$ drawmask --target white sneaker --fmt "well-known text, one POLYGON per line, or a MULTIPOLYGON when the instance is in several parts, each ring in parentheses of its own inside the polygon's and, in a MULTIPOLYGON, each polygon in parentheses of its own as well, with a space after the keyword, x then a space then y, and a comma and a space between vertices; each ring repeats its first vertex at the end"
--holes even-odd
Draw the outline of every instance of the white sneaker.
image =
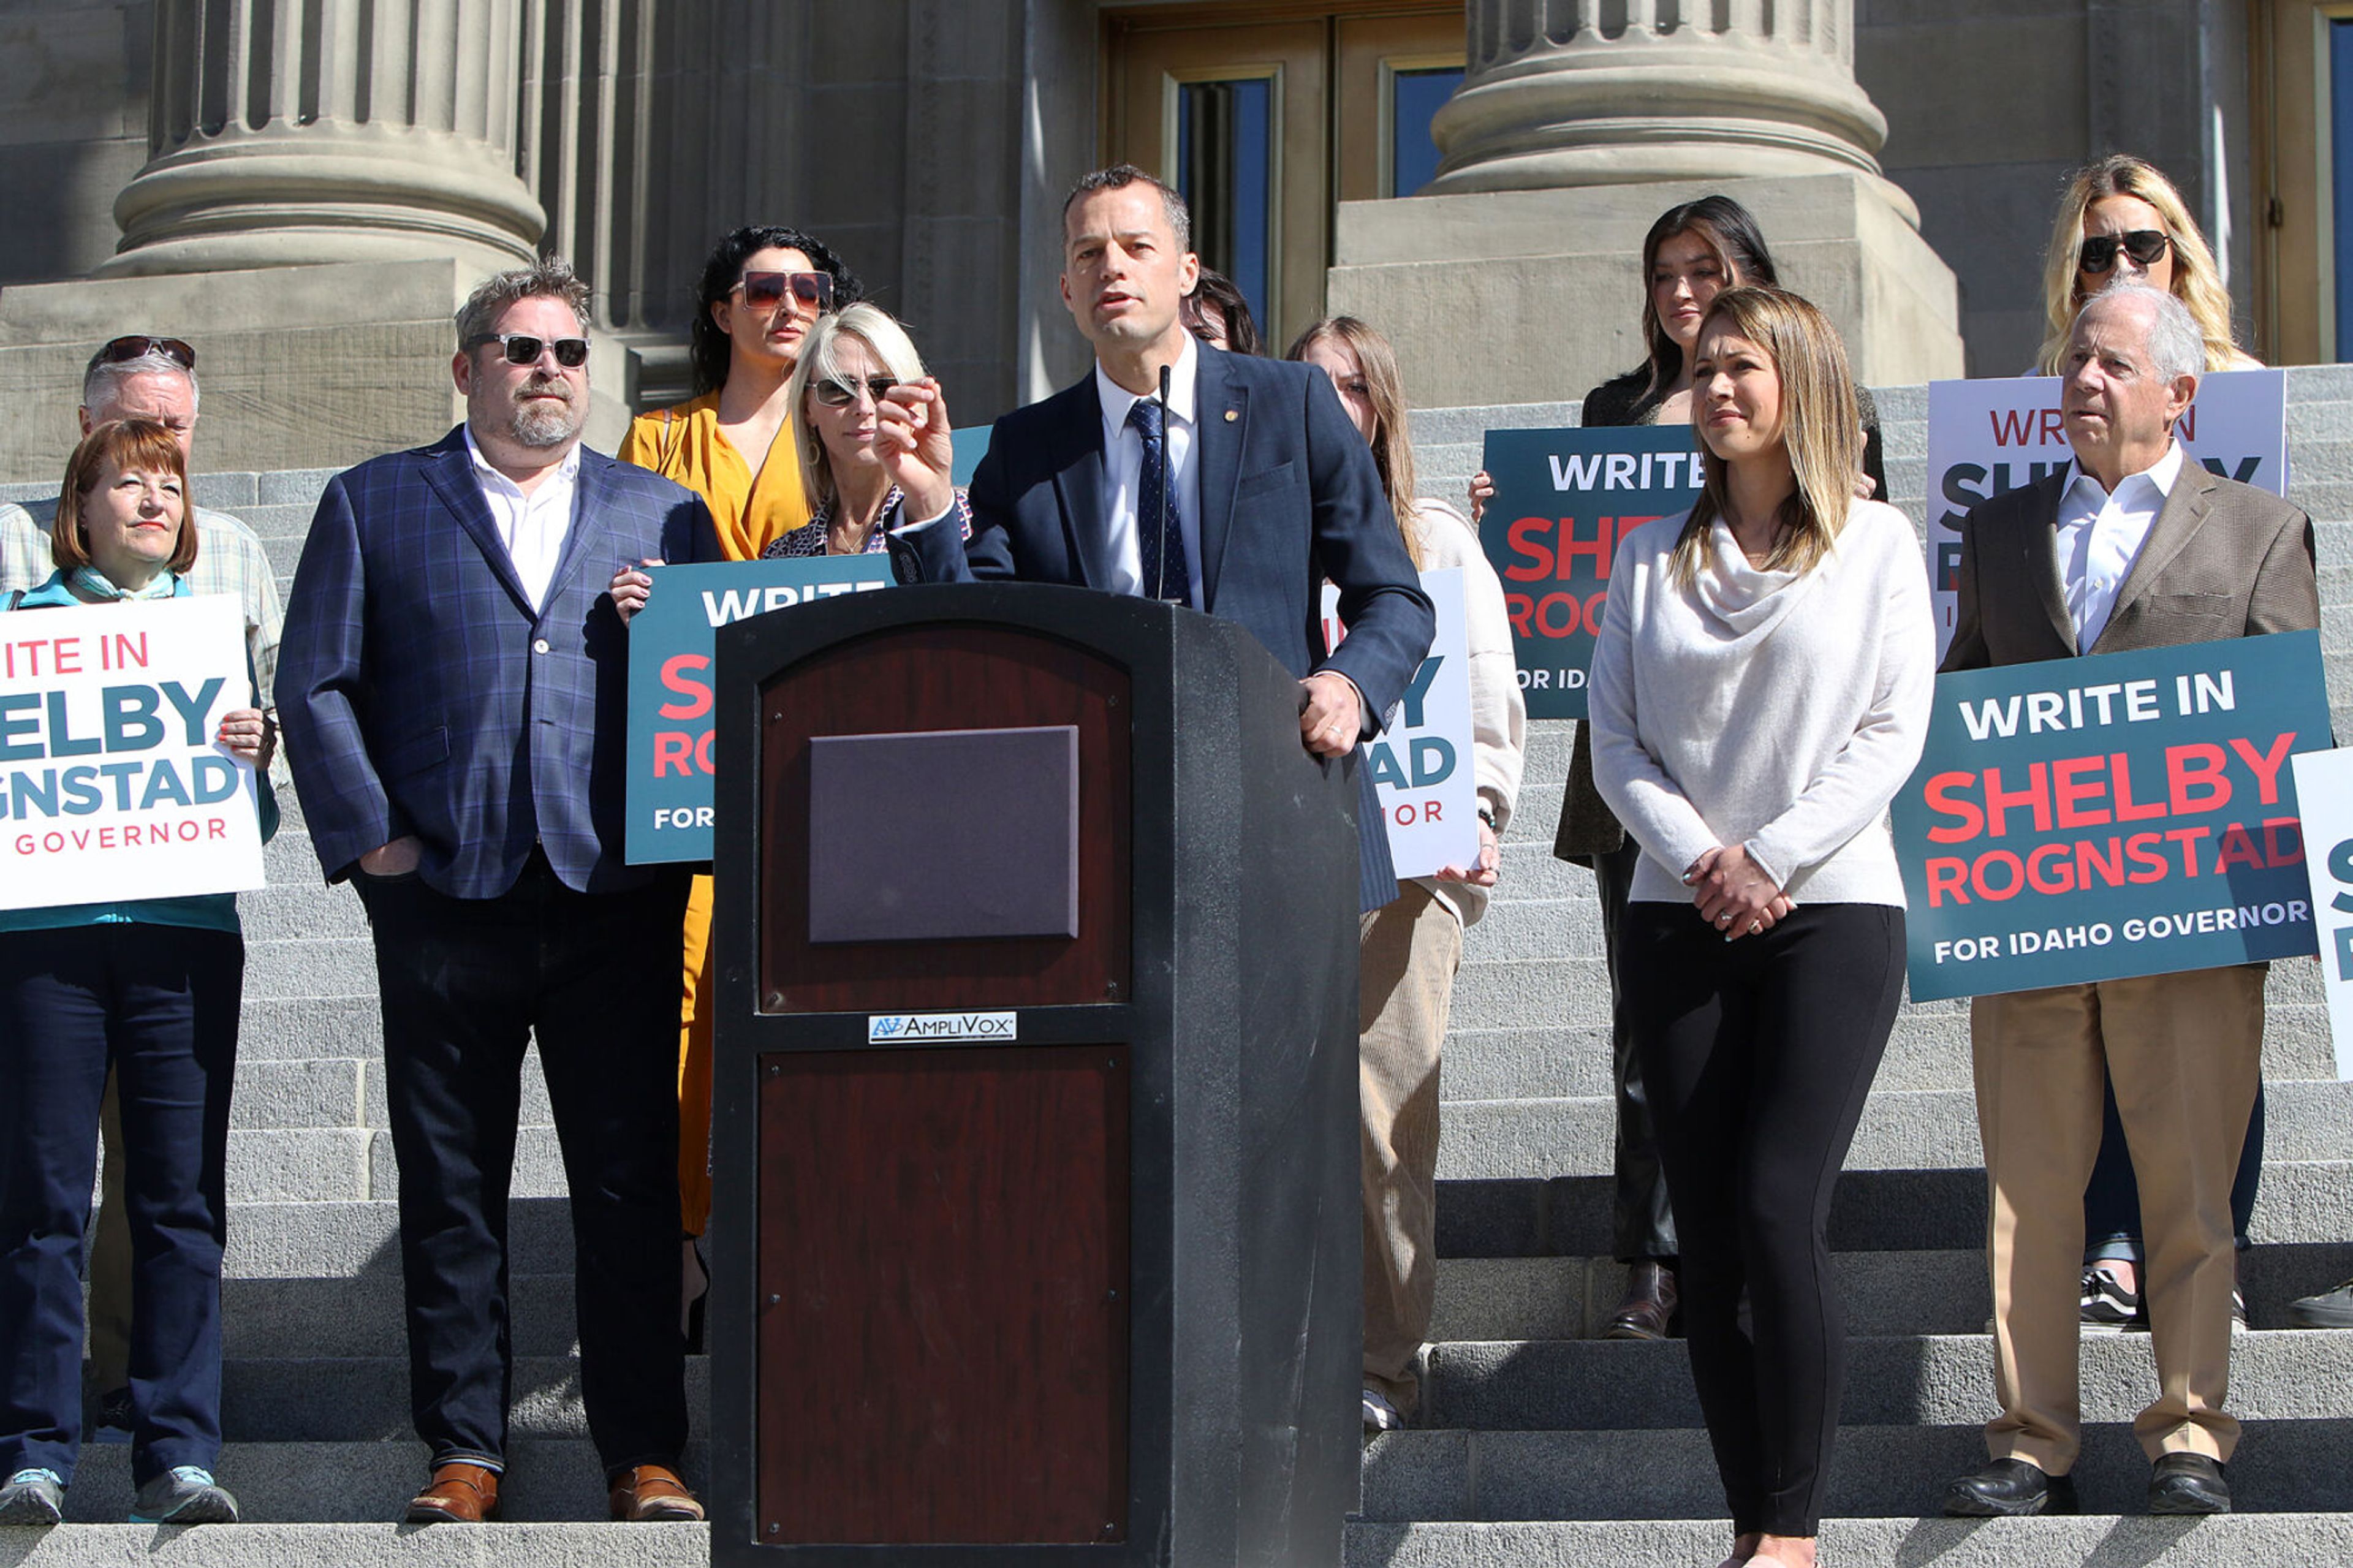
POLYGON ((1405 1418, 1389 1399, 1379 1391, 1367 1387, 1362 1390, 1363 1429, 1367 1435, 1400 1430, 1405 1425, 1405 1418))

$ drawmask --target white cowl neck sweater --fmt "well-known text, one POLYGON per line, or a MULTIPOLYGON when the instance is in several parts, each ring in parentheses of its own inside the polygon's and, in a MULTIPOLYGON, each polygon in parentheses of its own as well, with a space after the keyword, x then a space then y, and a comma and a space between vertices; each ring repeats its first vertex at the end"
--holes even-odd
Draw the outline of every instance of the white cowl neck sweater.
POLYGON ((1695 583, 1677 584, 1671 558, 1688 513, 1653 521, 1623 538, 1616 555, 1588 685, 1595 778, 1603 798, 1644 849, 1630 894, 1637 901, 1689 903, 1682 871, 1711 847, 1736 843, 1795 901, 1905 905, 1885 809, 1915 766, 1925 744, 1932 705, 1935 647, 1925 560, 1907 517, 1884 502, 1855 501, 1831 551, 1810 572, 1796 574, 1752 567, 1721 520, 1712 525, 1695 583))

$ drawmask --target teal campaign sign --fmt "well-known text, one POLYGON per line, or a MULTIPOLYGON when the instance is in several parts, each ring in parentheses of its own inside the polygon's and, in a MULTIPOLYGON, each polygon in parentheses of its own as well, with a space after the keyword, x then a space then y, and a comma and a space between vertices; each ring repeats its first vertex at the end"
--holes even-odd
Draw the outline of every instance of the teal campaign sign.
POLYGON ((2193 970, 2316 952, 2291 756, 2333 745, 2317 632, 2299 632, 1940 675, 1924 761, 1892 805, 1893 832, 1907 890, 1910 993, 1915 1002, 2193 970))
POLYGON ((812 600, 889 587, 893 580, 887 552, 649 568, 653 585, 647 605, 630 622, 627 859, 633 864, 708 860, 712 854, 715 628, 723 625, 812 600))
POLYGON ((1660 517, 1685 511, 1694 503, 1702 483, 1701 460, 1691 427, 1681 426, 1488 431, 1483 463, 1497 489, 1482 520, 1482 541, 1489 559, 1502 578, 1521 685, 1531 719, 1586 718, 1588 674, 1617 544, 1625 533, 1660 517))

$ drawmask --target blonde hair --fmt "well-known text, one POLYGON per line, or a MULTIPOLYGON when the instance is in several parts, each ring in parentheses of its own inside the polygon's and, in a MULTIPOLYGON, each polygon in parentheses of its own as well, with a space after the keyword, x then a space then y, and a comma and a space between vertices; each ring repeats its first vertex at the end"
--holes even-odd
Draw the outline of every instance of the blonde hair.
POLYGON ((860 301, 834 313, 821 315, 810 328, 787 385, 787 402, 806 488, 814 507, 832 503, 838 493, 828 452, 807 413, 807 395, 818 383, 841 380, 839 341, 844 335, 859 340, 881 363, 884 374, 902 384, 922 380, 927 374, 922 359, 902 324, 874 304, 860 301))
MULTIPOLYGON (((1726 289, 1715 299, 1699 330, 1702 342, 1719 320, 1767 353, 1780 384, 1780 437, 1796 485, 1777 512, 1777 533, 1765 564, 1769 570, 1802 573, 1813 569, 1831 550, 1847 518, 1864 451, 1861 413, 1841 338, 1828 319, 1806 299, 1777 288, 1744 287, 1726 289)), ((1696 581, 1704 540, 1716 518, 1727 516, 1729 466, 1701 440, 1704 486, 1676 543, 1672 562, 1675 579, 1687 587, 1696 581)), ((1695 431, 1704 402, 1701 385, 1694 382, 1693 407, 1695 431)))
POLYGON ((2158 210, 2172 245, 2171 292, 2188 308, 2204 340, 2207 371, 2219 371, 2251 363, 2234 341, 2231 301, 2212 253, 2175 185, 2153 165, 2130 154, 2114 154, 2076 172, 2061 202, 2044 266, 2045 338, 2036 359, 2040 374, 2059 374, 2076 315, 2099 288, 2086 288, 2078 263, 2089 208, 2103 199, 2125 195, 2140 200, 2158 210))
POLYGON ((1301 331, 1283 357, 1298 363, 1320 342, 1337 342, 1352 351, 1364 375, 1375 421, 1369 447, 1409 555, 1418 571, 1423 563, 1415 519, 1417 477, 1407 425, 1409 409, 1394 350, 1383 335, 1361 319, 1341 314, 1318 320, 1301 331))

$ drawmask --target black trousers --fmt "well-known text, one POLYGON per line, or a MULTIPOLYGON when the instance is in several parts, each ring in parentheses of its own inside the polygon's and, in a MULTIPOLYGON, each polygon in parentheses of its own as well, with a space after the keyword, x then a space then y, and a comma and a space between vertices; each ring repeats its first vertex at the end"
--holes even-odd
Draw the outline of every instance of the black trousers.
POLYGON ((1679 1247, 1658 1147, 1657 1132, 1627 1011, 1621 969, 1620 931, 1635 871, 1643 851, 1630 834, 1619 849, 1592 855, 1612 1009, 1611 1034, 1616 1115, 1614 1158, 1613 1244, 1616 1259, 1630 1264, 1646 1260, 1673 1261, 1679 1247))
POLYGON ((1694 1374, 1736 1532, 1817 1535, 1844 1377, 1843 1322, 1825 1237, 1832 1193, 1897 1011, 1904 978, 1905 922, 1901 909, 1868 904, 1801 906, 1768 932, 1728 942, 1688 904, 1631 903, 1623 924, 1628 1008, 1653 1104, 1680 1243, 1682 1302, 1694 1374), (1751 1328, 1739 1321, 1742 1290, 1749 1296, 1751 1328))
POLYGON ((678 1307, 677 938, 688 884, 682 875, 627 894, 585 895, 567 889, 536 851, 513 889, 495 900, 455 900, 428 888, 416 876, 357 879, 373 927, 384 1016, 389 1123, 400 1173, 399 1206, 413 1418, 432 1458, 503 1466, 512 1367, 507 1210, 525 1049, 535 1034, 570 1192, 582 1388, 591 1437, 608 1473, 637 1463, 675 1464, 689 1435, 678 1307))
POLYGON ((241 937, 229 931, 132 921, 0 933, 0 1477, 27 1467, 52 1469, 70 1484, 79 1447, 83 1240, 96 1173, 96 1136, 110 1064, 117 1079, 123 1135, 124 1199, 132 1258, 129 1379, 133 1412, 132 1479, 142 1485, 176 1466, 214 1467, 221 1444, 220 1275, 226 1232, 225 1169, 245 955, 241 937))

